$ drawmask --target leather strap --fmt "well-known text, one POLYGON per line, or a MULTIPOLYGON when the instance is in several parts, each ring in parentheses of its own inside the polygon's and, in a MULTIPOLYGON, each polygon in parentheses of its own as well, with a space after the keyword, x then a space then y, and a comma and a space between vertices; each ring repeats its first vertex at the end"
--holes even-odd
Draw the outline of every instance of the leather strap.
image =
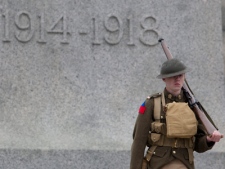
POLYGON ((157 146, 151 146, 148 150, 145 158, 147 158, 145 159, 149 162, 152 156, 153 155, 155 150, 157 146))
POLYGON ((144 159, 143 160, 142 165, 142 169, 147 169, 147 166, 151 158, 154 153, 155 150, 157 146, 151 146, 148 150, 144 159))
POLYGON ((193 149, 192 148, 188 148, 189 159, 189 163, 192 164, 194 160, 193 149))
POLYGON ((155 98, 154 99, 154 118, 156 122, 160 122, 161 107, 161 97, 157 97, 155 98))

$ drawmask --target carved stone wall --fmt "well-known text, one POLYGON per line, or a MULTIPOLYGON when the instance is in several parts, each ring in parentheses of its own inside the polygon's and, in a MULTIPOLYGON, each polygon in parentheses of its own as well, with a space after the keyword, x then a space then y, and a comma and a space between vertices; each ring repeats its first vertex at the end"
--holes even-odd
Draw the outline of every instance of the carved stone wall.
MULTIPOLYGON (((224 95, 224 62, 222 53, 221 4, 219 0, 212 1, 206 0, 190 1, 168 0, 148 1, 118 0, 112 1, 104 0, 41 0, 37 1, 27 0, 0 0, 0 7, 0 117, 0 166, 5 169, 56 168, 84 168, 101 169, 129 168, 130 152, 133 128, 139 107, 148 95, 162 91, 164 87, 163 82, 157 78, 161 65, 166 59, 158 40, 161 36, 165 39, 174 57, 179 58, 191 68, 192 72, 187 75, 187 79, 192 89, 218 126, 222 133, 225 133, 223 113, 224 95)), ((221 168, 224 164, 224 142, 220 142, 210 153, 203 154, 196 154, 196 167, 208 169, 201 161, 209 162, 220 156, 213 168, 221 168)))
POLYGON ((224 62, 225 64, 225 46, 224 48, 225 44, 224 46, 225 42, 225 0, 221 0, 222 4, 222 8, 221 6, 222 12, 222 23, 223 37, 223 50, 224 62))

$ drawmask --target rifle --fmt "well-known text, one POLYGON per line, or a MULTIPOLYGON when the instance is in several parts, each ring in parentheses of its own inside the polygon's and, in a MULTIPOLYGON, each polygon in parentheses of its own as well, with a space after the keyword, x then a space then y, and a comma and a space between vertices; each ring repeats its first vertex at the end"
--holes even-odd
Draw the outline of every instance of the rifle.
MULTIPOLYGON (((186 80, 185 78, 185 80, 182 88, 188 100, 188 103, 189 105, 195 113, 202 123, 204 127, 205 128, 208 135, 211 136, 215 130, 219 130, 218 129, 206 111, 203 107, 200 102, 197 101, 186 80)), ((168 60, 172 59, 173 58, 171 53, 170 52, 169 48, 167 46, 164 41, 164 39, 159 39, 159 41, 161 44, 165 54, 168 60)), ((223 135, 221 135, 221 138, 223 138, 223 135)))

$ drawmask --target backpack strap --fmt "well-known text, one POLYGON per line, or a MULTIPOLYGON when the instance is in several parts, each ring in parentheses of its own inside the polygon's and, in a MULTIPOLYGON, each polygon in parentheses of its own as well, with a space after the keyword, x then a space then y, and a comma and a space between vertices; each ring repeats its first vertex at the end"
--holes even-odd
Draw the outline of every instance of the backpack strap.
POLYGON ((160 93, 159 92, 157 96, 159 97, 154 97, 154 118, 156 122, 160 122, 161 116, 161 104, 164 108, 165 106, 165 99, 164 92, 160 93))
POLYGON ((161 97, 157 97, 155 98, 154 99, 154 111, 153 115, 154 113, 154 118, 156 122, 159 122, 160 121, 161 109, 161 97))
POLYGON ((165 96, 163 91, 162 94, 162 105, 164 108, 166 104, 165 103, 165 96))

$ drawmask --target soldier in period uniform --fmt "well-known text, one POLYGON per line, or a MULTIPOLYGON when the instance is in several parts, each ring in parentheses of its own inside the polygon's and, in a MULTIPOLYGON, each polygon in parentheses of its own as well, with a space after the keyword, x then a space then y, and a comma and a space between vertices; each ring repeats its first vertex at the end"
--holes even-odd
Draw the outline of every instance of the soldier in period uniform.
MULTIPOLYGON (((180 135, 174 137, 168 135, 168 126, 168 122, 165 107, 169 103, 185 103, 187 100, 182 89, 185 79, 185 73, 190 70, 181 62, 177 59, 172 59, 163 63, 160 75, 157 77, 164 81, 166 86, 163 92, 155 94, 147 98, 141 106, 139 110, 139 114, 136 121, 133 133, 133 142, 131 150, 131 156, 130 169, 194 169, 194 160, 193 151, 201 153, 211 149, 215 143, 220 141, 221 135, 219 131, 215 130, 211 137, 207 136, 204 127, 197 117, 194 116, 191 126, 197 129, 190 128, 183 131, 187 131, 186 136, 182 135, 182 130, 180 135), (145 154, 146 147, 147 145, 148 149, 145 154)), ((175 133, 182 127, 173 128, 175 133)), ((189 119, 185 118, 185 113, 182 120, 188 121, 189 119)), ((188 105, 187 108, 180 108, 183 109, 190 109, 188 105)), ((190 115, 195 113, 193 111, 190 115)))

